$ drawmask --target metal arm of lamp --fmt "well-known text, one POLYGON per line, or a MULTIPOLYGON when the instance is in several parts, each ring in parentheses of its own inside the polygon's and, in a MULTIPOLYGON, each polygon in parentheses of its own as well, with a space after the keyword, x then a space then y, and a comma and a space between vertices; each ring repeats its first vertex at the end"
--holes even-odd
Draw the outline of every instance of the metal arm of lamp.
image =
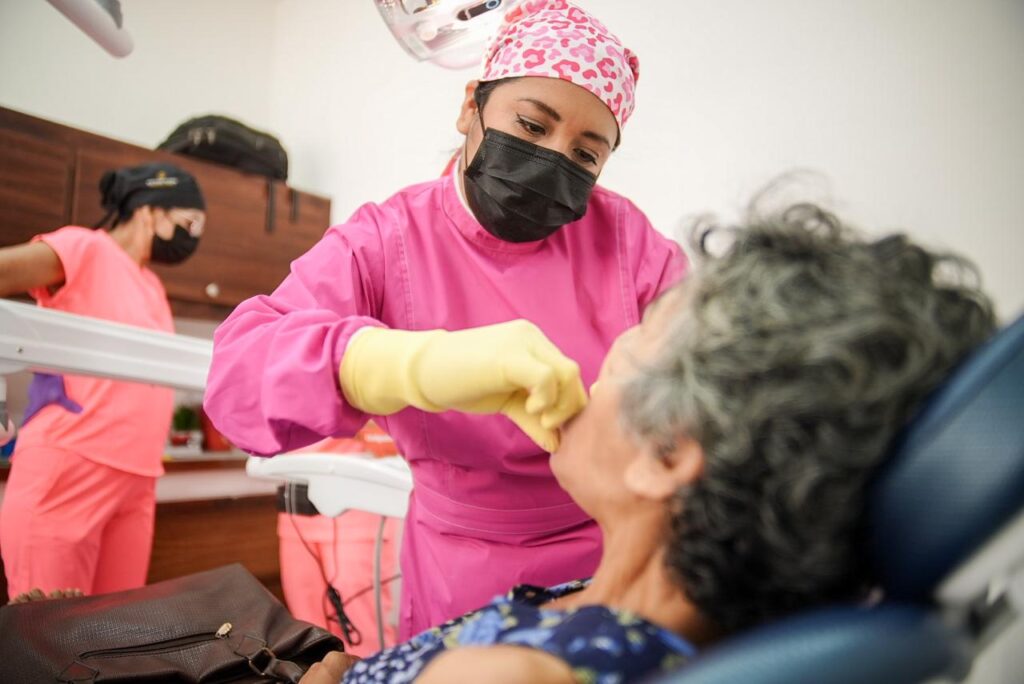
POLYGON ((85 375, 152 384, 203 392, 212 356, 212 342, 200 338, 159 332, 47 309, 23 303, 0 299, 0 434, 7 427, 6 382, 3 376, 23 370, 47 371, 85 375))

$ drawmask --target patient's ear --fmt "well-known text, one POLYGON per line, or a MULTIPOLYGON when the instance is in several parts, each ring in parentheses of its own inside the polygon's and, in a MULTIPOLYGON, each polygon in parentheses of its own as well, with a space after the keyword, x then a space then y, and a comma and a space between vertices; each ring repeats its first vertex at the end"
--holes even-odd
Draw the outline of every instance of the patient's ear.
POLYGON ((643 498, 659 501, 667 501, 679 488, 693 483, 703 474, 705 459, 703 449, 695 439, 684 438, 677 443, 676 448, 663 457, 655 454, 652 449, 644 449, 627 467, 625 474, 626 486, 635 494, 643 498))

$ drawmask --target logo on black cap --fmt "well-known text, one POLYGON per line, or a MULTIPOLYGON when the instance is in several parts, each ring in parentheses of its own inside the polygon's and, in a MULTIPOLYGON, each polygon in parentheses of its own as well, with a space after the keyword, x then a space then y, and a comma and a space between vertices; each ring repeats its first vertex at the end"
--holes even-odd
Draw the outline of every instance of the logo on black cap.
POLYGON ((147 188, 167 188, 177 186, 179 179, 176 177, 169 177, 165 170, 159 170, 155 177, 148 178, 144 181, 147 188))

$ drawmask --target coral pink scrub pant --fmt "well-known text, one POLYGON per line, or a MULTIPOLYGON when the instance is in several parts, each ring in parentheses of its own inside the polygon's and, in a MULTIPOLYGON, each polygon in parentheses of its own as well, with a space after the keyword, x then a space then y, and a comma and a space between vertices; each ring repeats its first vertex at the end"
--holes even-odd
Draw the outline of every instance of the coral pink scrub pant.
POLYGON ((144 586, 148 569, 153 536, 155 511, 155 478, 127 473, 89 460, 74 453, 57 448, 31 448, 17 451, 5 489, 0 517, 0 546, 11 597, 37 587, 48 592, 55 589, 78 588, 89 594, 99 594, 144 586))

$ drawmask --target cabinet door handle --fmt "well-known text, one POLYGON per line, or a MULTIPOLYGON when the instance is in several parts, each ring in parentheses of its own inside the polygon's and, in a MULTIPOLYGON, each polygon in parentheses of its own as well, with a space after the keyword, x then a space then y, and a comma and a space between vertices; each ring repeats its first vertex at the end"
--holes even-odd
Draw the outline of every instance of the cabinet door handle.
POLYGON ((212 282, 207 284, 205 288, 205 293, 209 298, 214 299, 220 296, 220 287, 216 282, 212 282))

